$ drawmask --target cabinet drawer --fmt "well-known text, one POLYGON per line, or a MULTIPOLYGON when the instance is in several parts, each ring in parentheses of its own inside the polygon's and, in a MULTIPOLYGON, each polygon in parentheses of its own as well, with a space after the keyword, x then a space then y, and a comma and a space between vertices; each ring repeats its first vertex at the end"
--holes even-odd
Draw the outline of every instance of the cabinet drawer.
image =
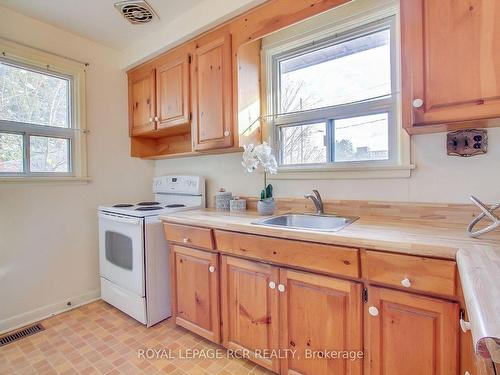
POLYGON ((362 269, 363 278, 373 281, 405 288, 439 294, 451 295, 455 295, 456 264, 452 261, 439 260, 414 256, 410 256, 372 251, 363 251, 361 255, 362 269))
POLYGON ((164 223, 164 228, 166 239, 171 242, 181 243, 186 246, 192 246, 204 248, 209 249, 214 249, 213 239, 212 234, 212 229, 188 226, 184 225, 169 223, 164 223))
POLYGON ((216 230, 214 231, 217 250, 227 253, 253 259, 257 259, 271 262, 279 264, 332 274, 343 275, 350 277, 359 277, 359 272, 358 249, 283 239, 216 230))

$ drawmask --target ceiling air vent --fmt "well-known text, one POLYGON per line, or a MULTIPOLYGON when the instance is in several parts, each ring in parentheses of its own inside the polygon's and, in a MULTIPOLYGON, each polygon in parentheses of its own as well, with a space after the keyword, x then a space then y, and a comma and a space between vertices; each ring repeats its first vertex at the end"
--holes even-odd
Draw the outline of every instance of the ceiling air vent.
POLYGON ((154 17, 158 17, 150 5, 144 0, 129 0, 125 1, 121 1, 114 4, 115 8, 132 24, 142 24, 147 23, 152 21, 154 17))

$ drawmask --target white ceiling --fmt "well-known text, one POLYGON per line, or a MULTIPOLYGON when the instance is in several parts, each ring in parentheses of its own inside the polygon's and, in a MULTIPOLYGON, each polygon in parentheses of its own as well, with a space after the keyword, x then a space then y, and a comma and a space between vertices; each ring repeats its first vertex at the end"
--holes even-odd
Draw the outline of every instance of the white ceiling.
POLYGON ((114 7, 114 3, 119 0, 46 0, 42 1, 26 0, 0 0, 0 6, 4 6, 18 12, 95 41, 117 50, 122 50, 154 33, 163 29, 170 22, 204 0, 147 0, 156 12, 160 19, 144 25, 133 25, 126 21, 114 7))

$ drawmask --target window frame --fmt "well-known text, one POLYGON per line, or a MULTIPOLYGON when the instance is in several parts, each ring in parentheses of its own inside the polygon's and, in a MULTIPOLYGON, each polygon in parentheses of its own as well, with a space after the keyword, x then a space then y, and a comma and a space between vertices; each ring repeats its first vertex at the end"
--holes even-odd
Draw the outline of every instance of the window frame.
POLYGON ((27 70, 67 80, 68 84, 68 128, 58 127, 6 120, 0 120, 0 133, 23 135, 23 172, 0 172, 0 182, 23 181, 87 180, 86 147, 86 136, 88 132, 86 128, 85 105, 85 68, 83 64, 73 62, 61 57, 8 41, 0 40, 0 62, 27 70), (30 136, 37 136, 64 139, 68 139, 68 172, 31 172, 30 167, 30 136))
POLYGON ((402 131, 401 120, 401 100, 400 89, 401 85, 399 4, 395 1, 388 1, 384 4, 372 4, 367 2, 351 3, 318 16, 319 20, 308 20, 282 31, 283 35, 272 36, 263 42, 262 50, 263 90, 267 95, 265 116, 263 121, 266 125, 264 132, 264 139, 274 146, 277 153, 280 172, 271 179, 360 178, 389 178, 410 177, 410 170, 415 168, 410 162, 410 144, 408 135, 402 131), (376 32, 390 28, 391 95, 362 101, 303 111, 284 114, 277 113, 280 107, 279 89, 279 62, 295 56, 376 32), (332 142, 334 138, 329 120, 364 116, 386 112, 389 117, 388 159, 380 160, 366 160, 335 162, 333 155, 336 148, 329 146, 327 150, 328 160, 323 163, 283 164, 280 145, 280 127, 321 122, 326 122, 328 142, 332 142))
POLYGON ((396 147, 396 128, 393 115, 396 111, 396 100, 397 84, 395 46, 395 20, 392 16, 384 19, 354 28, 344 32, 340 33, 290 49, 272 55, 272 79, 273 85, 271 90, 272 100, 272 108, 271 112, 276 141, 275 145, 279 151, 278 163, 281 168, 288 168, 309 166, 313 167, 318 164, 326 164, 334 166, 339 166, 375 164, 386 165, 395 164, 396 155, 393 151, 396 147), (336 45, 378 32, 389 29, 390 33, 391 92, 390 96, 386 96, 326 107, 286 113, 286 114, 279 113, 281 105, 281 83, 280 62, 325 48, 336 45), (335 149, 333 141, 335 137, 332 131, 331 122, 340 119, 364 116, 379 113, 388 113, 388 159, 368 161, 353 161, 337 162, 334 157, 335 149), (323 163, 283 164, 283 151, 281 146, 280 128, 284 126, 304 125, 324 121, 327 128, 327 160, 323 163))

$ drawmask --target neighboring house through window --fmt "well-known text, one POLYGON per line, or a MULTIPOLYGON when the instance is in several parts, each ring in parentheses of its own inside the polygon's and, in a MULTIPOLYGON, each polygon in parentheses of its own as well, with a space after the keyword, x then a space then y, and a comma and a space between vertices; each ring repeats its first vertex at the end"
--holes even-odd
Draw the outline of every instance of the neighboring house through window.
POLYGON ((408 145, 408 138, 401 132, 399 82, 398 9, 395 3, 388 1, 375 1, 385 5, 374 10, 367 0, 345 5, 320 16, 316 24, 314 19, 308 20, 302 25, 295 25, 263 41, 263 63, 266 72, 267 110, 267 123, 271 125, 268 131, 277 151, 281 171, 330 169, 389 168, 410 164, 403 149, 408 145))

